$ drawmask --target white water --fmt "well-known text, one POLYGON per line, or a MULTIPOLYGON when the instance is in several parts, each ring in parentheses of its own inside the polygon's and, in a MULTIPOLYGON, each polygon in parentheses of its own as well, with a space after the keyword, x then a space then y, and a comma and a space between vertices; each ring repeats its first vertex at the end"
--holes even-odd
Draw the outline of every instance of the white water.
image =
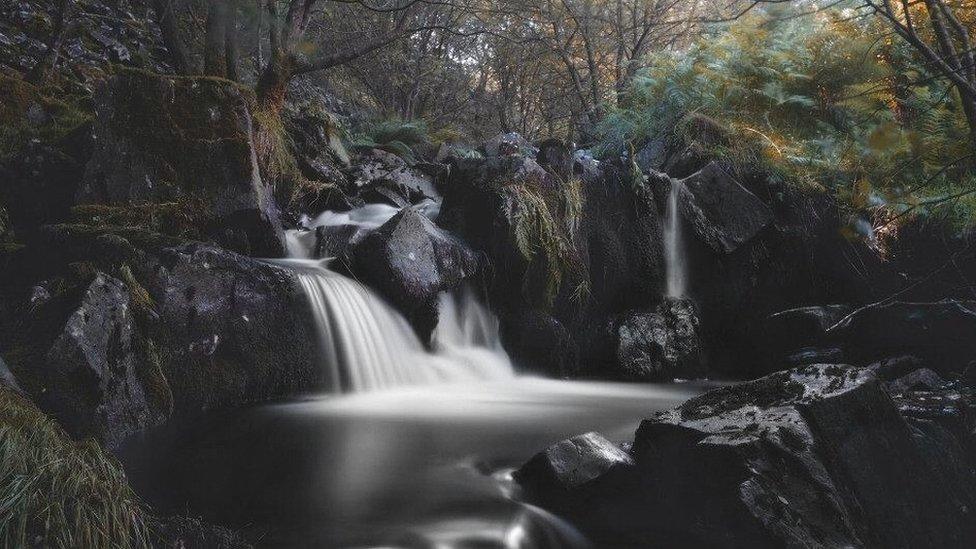
MULTIPOLYGON (((369 231, 377 229, 397 214, 401 208, 386 204, 368 204, 362 207, 343 212, 333 211, 325 211, 313 218, 305 216, 299 222, 303 229, 286 231, 286 246, 290 258, 311 259, 316 240, 315 231, 316 227, 341 226, 352 226, 362 230, 369 231)), ((440 209, 440 204, 433 200, 427 199, 412 207, 427 218, 432 220, 436 218, 440 209)))
MULTIPOLYGON (((359 282, 328 270, 325 262, 294 258, 282 262, 295 270, 312 307, 331 393, 215 417, 128 458, 137 483, 150 486, 159 506, 181 512, 191 508, 213 521, 237 526, 258 525, 268 546, 341 548, 392 547, 546 549, 586 549, 591 546, 570 524, 542 510, 521 502, 510 472, 544 446, 574 434, 596 430, 614 440, 630 440, 641 416, 673 406, 701 391, 699 386, 576 382, 517 377, 500 343, 497 320, 468 289, 440 296, 440 318, 428 352, 402 315, 359 282)), ((373 207, 357 211, 319 216, 305 225, 352 224, 368 230, 380 226, 398 211, 392 207, 373 207)), ((293 257, 307 258, 312 244, 300 231, 288 231, 293 257)))
POLYGON ((406 320, 397 311, 361 283, 328 270, 322 263, 309 260, 291 260, 286 263, 294 268, 311 306, 318 333, 323 367, 330 392, 364 392, 409 385, 423 385, 439 383, 505 379, 514 377, 514 370, 499 342, 497 321, 476 299, 470 290, 464 289, 459 295, 443 294, 440 300, 440 320, 432 336, 433 352, 428 352, 406 320))
POLYGON ((676 298, 684 297, 686 293, 687 274, 681 229, 681 223, 679 209, 679 198, 683 188, 681 182, 673 179, 669 194, 663 229, 667 297, 676 298))

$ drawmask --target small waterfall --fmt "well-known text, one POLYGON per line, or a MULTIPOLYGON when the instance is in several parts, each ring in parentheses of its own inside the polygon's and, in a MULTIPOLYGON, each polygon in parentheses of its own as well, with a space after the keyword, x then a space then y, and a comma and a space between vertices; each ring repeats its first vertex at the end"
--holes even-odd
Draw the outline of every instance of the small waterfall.
POLYGON ((294 268, 311 305, 318 332, 328 386, 332 392, 358 392, 385 389, 399 386, 509 378, 515 374, 510 362, 499 342, 497 322, 468 289, 458 295, 446 294, 441 296, 440 309, 441 317, 433 335, 434 352, 428 352, 409 324, 397 311, 359 282, 330 271, 319 262, 304 260, 290 260, 286 263, 294 268))
POLYGON ((679 199, 683 186, 679 180, 673 179, 669 193, 666 213, 663 227, 665 262, 665 267, 667 279, 666 297, 675 298, 685 297, 686 292, 687 275, 681 230, 681 223, 679 209, 679 199))

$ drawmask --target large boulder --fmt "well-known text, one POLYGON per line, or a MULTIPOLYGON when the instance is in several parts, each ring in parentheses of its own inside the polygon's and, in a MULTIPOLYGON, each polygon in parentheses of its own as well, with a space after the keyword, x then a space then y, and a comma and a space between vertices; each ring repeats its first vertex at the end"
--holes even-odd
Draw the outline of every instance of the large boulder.
POLYGON ((323 378, 309 304, 294 271, 206 244, 191 243, 132 227, 58 225, 39 230, 37 243, 25 249, 19 260, 26 275, 9 278, 15 309, 0 318, 0 348, 22 388, 63 421, 74 436, 92 436, 112 443, 163 420, 186 420, 212 409, 227 408, 318 388, 323 378))
POLYGON ((162 367, 173 393, 174 411, 177 415, 191 416, 207 409, 224 408, 291 394, 319 386, 324 374, 319 362, 313 323, 307 299, 291 270, 255 260, 208 245, 191 244, 162 250, 157 265, 146 279, 146 288, 154 299, 159 319, 153 331, 159 351, 162 367))
POLYGON ((479 268, 478 257, 464 242, 439 228, 412 207, 407 207, 365 238, 354 249, 354 271, 361 280, 375 288, 401 311, 413 325, 423 340, 428 340, 437 320, 437 302, 439 293, 455 287, 464 279, 474 274, 479 268))
POLYGON ((123 282, 102 273, 97 273, 76 311, 69 317, 61 335, 55 340, 46 356, 44 379, 48 386, 44 388, 42 402, 73 435, 80 437, 93 436, 109 448, 115 448, 129 436, 162 422, 169 411, 153 408, 147 386, 158 372, 151 371, 150 357, 139 352, 139 340, 128 289, 123 282))
POLYGON ((715 251, 728 254, 755 236, 773 220, 773 212, 762 201, 736 181, 730 174, 714 161, 689 177, 672 183, 680 186, 679 207, 682 217, 688 222, 700 239, 715 251))
POLYGON ((439 197, 433 177, 421 170, 411 166, 402 158, 392 153, 378 149, 373 149, 361 155, 349 171, 353 189, 366 194, 384 193, 390 196, 396 196, 408 203, 416 203, 426 197, 439 197))
POLYGON ((252 119, 255 107, 251 92, 233 83, 219 79, 160 76, 126 69, 105 82, 96 93, 95 147, 78 194, 79 203, 122 204, 177 202, 202 208, 212 217, 206 228, 210 238, 236 251, 256 256, 279 257, 284 253, 283 236, 271 188, 262 179, 258 163, 252 119))
POLYGON ((666 299, 653 311, 635 311, 624 314, 616 327, 617 344, 616 351, 616 362, 621 376, 627 379, 646 381, 670 380, 676 378, 692 378, 701 373, 701 349, 698 335, 699 321, 693 303, 685 299, 666 299))
POLYGON ((653 547, 663 545, 783 547, 967 547, 976 542, 976 523, 971 518, 976 500, 976 481, 964 450, 948 431, 924 430, 901 415, 877 378, 868 370, 836 365, 815 365, 712 391, 642 422, 632 448, 634 481, 616 491, 586 495, 589 512, 575 518, 599 546, 653 547))

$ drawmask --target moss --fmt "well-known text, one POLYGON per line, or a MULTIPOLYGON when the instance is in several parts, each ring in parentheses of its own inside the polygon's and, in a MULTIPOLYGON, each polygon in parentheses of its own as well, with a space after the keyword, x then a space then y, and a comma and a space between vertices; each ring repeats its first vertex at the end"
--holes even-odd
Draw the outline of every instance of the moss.
POLYGON ((91 226, 103 226, 124 227, 151 231, 163 235, 185 239, 202 240, 208 232, 215 219, 203 200, 192 198, 183 198, 173 202, 118 206, 106 205, 86 205, 72 207, 72 217, 75 222, 91 226))
POLYGON ((293 153, 294 145, 279 112, 258 108, 253 113, 255 151, 257 155, 263 178, 274 186, 276 198, 284 204, 291 204, 306 180, 303 176, 293 153))
POLYGON ((251 139, 245 117, 254 110, 256 102, 250 90, 230 81, 218 78, 162 76, 136 69, 121 69, 107 85, 104 93, 110 97, 111 109, 96 122, 99 131, 108 137, 127 144, 133 162, 141 162, 153 167, 155 196, 163 200, 176 199, 187 194, 209 197, 228 181, 248 181, 251 176, 251 139))
POLYGON ((92 547, 117 548, 150 547, 147 516, 118 463, 93 441, 72 442, 60 427, 20 396, 0 388, 0 510, 0 543, 5 547, 48 547, 59 548, 92 547))
POLYGON ((17 154, 28 142, 34 139, 49 143, 56 141, 81 125, 92 120, 91 110, 87 107, 88 97, 69 94, 56 87, 48 87, 40 88, 20 79, 0 74, 0 160, 17 154))

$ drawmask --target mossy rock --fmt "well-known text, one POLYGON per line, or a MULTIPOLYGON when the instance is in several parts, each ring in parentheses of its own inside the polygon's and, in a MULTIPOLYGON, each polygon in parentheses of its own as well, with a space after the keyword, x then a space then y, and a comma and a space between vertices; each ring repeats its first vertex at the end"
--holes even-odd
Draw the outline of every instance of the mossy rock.
POLYGON ((19 152, 28 143, 33 140, 51 143, 91 120, 91 111, 85 106, 86 97, 67 94, 55 87, 40 88, 21 79, 0 74, 0 159, 8 158, 19 152))
POLYGON ((255 99, 251 91, 232 82, 218 78, 162 76, 126 68, 106 82, 96 94, 95 148, 78 195, 80 204, 140 205, 165 203, 198 204, 216 220, 206 228, 209 236, 225 246, 242 253, 274 257, 283 254, 282 234, 271 189, 262 179, 254 136, 255 99))

